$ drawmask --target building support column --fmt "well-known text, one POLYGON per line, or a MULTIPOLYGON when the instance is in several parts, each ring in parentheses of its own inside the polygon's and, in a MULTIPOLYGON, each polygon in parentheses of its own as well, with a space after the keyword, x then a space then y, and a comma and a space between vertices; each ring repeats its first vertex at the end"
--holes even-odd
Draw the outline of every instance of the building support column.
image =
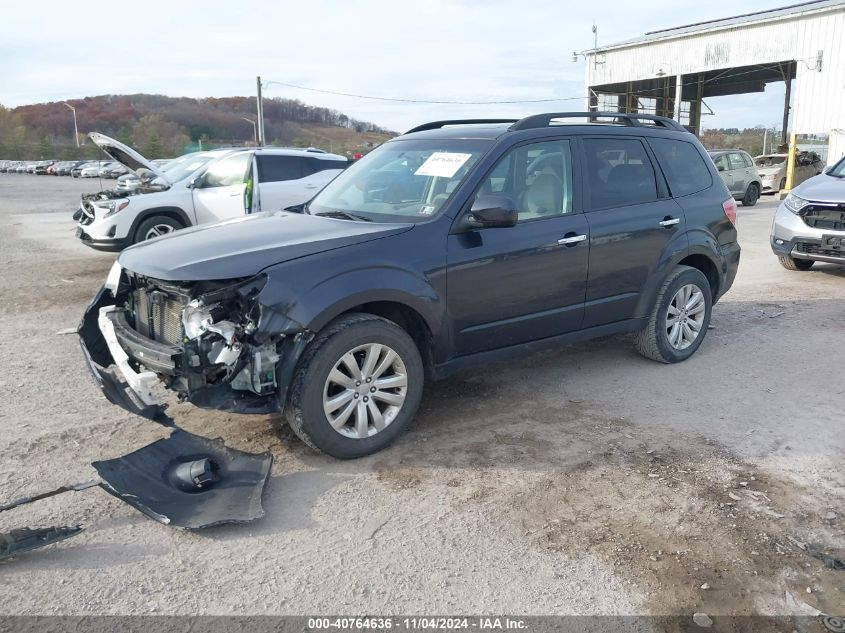
POLYGON ((792 69, 788 66, 787 72, 784 76, 785 84, 785 95, 783 117, 781 140, 781 144, 785 144, 789 137, 788 133, 790 114, 790 106, 792 77, 792 69))
POLYGON ((681 119, 682 100, 683 82, 683 75, 676 75, 675 82, 675 93, 673 117, 676 121, 680 123, 681 119))

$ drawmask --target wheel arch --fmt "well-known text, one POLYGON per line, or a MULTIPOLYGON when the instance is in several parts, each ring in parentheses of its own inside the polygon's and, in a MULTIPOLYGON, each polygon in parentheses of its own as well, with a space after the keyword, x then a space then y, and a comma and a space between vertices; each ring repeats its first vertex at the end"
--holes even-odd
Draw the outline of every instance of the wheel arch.
POLYGON ((150 217, 161 215, 177 221, 181 223, 183 228, 192 226, 189 216, 184 210, 176 206, 160 206, 146 209, 138 213, 134 219, 127 235, 134 243, 137 229, 140 224, 150 217))

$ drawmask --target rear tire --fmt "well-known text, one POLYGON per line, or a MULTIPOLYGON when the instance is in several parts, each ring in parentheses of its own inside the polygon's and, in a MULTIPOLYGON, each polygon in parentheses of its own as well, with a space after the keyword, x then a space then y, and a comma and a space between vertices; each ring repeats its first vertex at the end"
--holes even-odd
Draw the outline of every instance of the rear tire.
POLYGON ((779 255, 778 259, 780 263, 785 269, 793 271, 807 271, 811 269, 814 263, 815 262, 811 260, 797 259, 787 255, 779 255))
POLYGON ((786 178, 782 178, 779 185, 779 190, 782 191, 786 188, 786 178))
POLYGON ((743 206, 748 207, 753 207, 757 202, 759 198, 760 192, 759 186, 755 183, 751 183, 746 190, 745 195, 742 201, 743 206))
POLYGON ((694 354, 705 338, 710 321, 712 306, 712 292, 709 282, 702 272, 697 269, 686 266, 678 266, 670 274, 659 291, 654 307, 649 317, 647 326, 636 335, 635 345, 639 353, 647 358, 664 363, 676 363, 685 360, 694 354))
POLYGON ((181 222, 175 220, 169 216, 158 215, 146 219, 137 227, 133 240, 133 244, 135 244, 184 228, 181 222))
POLYGON ((371 314, 355 313, 339 317, 320 332, 305 351, 299 362, 291 384, 285 416, 293 432, 309 446, 339 459, 354 459, 382 450, 390 444, 408 427, 416 412, 423 392, 424 372, 420 353, 411 337, 392 321, 371 314))

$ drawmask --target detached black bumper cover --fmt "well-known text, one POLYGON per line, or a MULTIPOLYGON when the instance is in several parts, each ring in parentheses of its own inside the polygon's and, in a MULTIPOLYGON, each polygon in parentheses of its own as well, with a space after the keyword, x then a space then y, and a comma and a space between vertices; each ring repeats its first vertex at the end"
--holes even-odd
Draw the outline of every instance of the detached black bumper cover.
MULTIPOLYGON (((109 306, 113 301, 109 290, 102 288, 86 310, 77 330, 83 355, 94 378, 108 401, 132 413, 163 424, 173 424, 173 420, 165 414, 165 405, 148 405, 137 396, 114 365, 114 360, 98 324, 100 308, 109 306)), ((115 326, 116 333, 123 329, 125 322, 119 313, 110 315, 115 326)), ((155 353, 154 358, 161 358, 162 350, 149 350, 155 353)), ((122 339, 128 339, 132 337, 118 335, 122 339)), ((178 351, 174 349, 171 353, 178 351)))
POLYGON ((184 529, 198 529, 229 523, 247 523, 263 516, 262 494, 271 469, 273 459, 271 453, 251 454, 226 447, 221 439, 214 440, 194 435, 182 430, 176 430, 170 437, 156 442, 125 456, 92 464, 103 480, 102 488, 154 520, 173 527, 184 529))
POLYGON ((79 526, 62 526, 58 527, 36 528, 25 528, 15 529, 5 533, 0 533, 0 560, 55 543, 71 537, 81 532, 83 528, 79 526))

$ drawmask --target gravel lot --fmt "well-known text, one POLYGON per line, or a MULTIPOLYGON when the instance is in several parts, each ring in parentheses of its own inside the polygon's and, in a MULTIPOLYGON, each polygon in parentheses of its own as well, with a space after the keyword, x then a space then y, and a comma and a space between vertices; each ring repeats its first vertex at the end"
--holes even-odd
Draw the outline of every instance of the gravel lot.
MULTIPOLYGON (((98 489, 66 495, 0 515, 0 531, 27 525, 83 524, 87 530, 71 540, 0 563, 0 614, 406 614, 410 613, 615 614, 806 614, 809 607, 843 613, 845 572, 829 570, 795 543, 811 543, 841 554, 845 548, 845 419, 841 360, 845 344, 845 271, 824 264, 805 274, 781 269, 766 241, 776 202, 765 198, 757 207, 738 210, 742 261, 734 289, 716 306, 707 340, 691 361, 670 367, 638 357, 628 336, 608 338, 470 372, 428 387, 415 425, 393 448, 369 458, 344 463, 311 452, 272 417, 226 415, 174 403, 170 411, 182 427, 249 451, 272 450, 276 460, 264 503, 267 515, 261 522, 186 534, 153 522, 98 489)), ((98 188, 95 180, 0 174, 0 451, 0 501, 93 477, 90 461, 122 455, 167 434, 164 429, 107 404, 86 369, 75 336, 58 333, 77 324, 85 305, 103 281, 114 256, 94 252, 75 241, 71 217, 80 193, 98 188)))

